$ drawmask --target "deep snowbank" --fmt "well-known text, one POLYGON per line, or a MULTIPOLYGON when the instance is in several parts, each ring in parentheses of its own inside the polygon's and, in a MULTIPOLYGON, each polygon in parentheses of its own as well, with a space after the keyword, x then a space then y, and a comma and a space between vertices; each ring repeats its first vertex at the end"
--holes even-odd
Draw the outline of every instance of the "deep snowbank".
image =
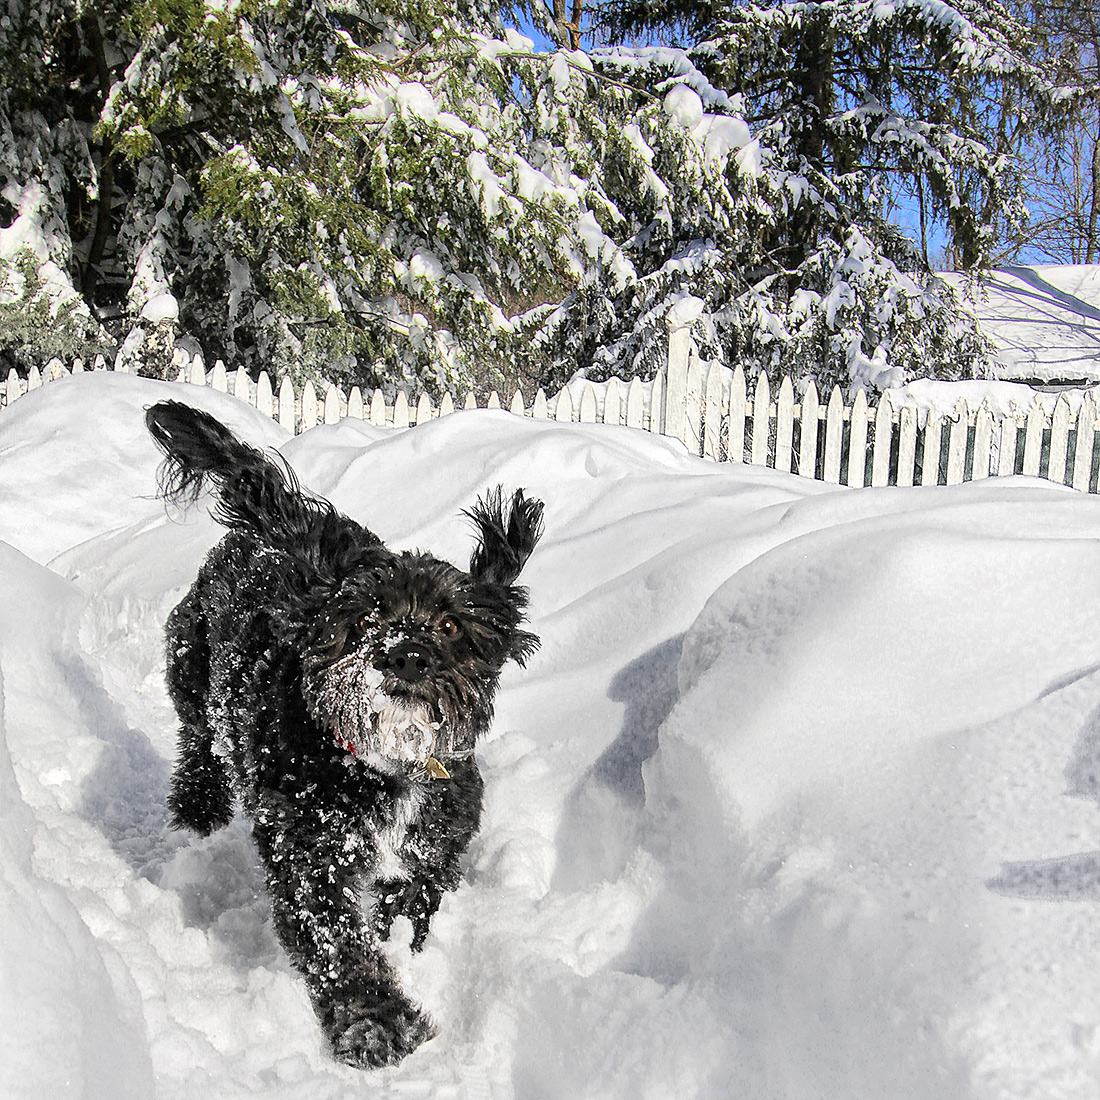
POLYGON ((346 422, 291 440, 253 411, 209 391, 105 374, 51 383, 0 415, 0 675, 0 1096, 556 1097, 1094 1097, 1100 1082, 1100 540, 1100 501, 1020 478, 939 489, 854 491, 692 459, 672 442, 623 429, 527 422, 503 413, 462 413, 405 433, 346 422), (442 1033, 395 1070, 363 1075, 326 1058, 306 997, 275 945, 244 823, 200 843, 164 831, 163 799, 175 727, 161 682, 160 624, 220 532, 201 510, 168 517, 153 495, 157 455, 142 426, 142 408, 171 392, 212 410, 260 445, 279 444, 305 482, 400 546, 421 545, 462 563, 472 543, 459 513, 489 484, 523 485, 547 501, 547 533, 525 575, 543 648, 526 672, 508 672, 493 733, 481 750, 488 804, 463 887, 445 901, 425 950, 414 959, 401 932, 392 953, 442 1033))

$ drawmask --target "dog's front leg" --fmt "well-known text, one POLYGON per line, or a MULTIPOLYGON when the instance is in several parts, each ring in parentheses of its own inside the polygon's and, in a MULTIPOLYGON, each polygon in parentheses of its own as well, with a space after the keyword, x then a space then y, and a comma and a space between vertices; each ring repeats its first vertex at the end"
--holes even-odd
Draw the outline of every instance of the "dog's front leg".
POLYGON ((208 625, 203 607, 205 583, 202 576, 170 615, 167 624, 166 682, 181 723, 178 739, 178 752, 167 799, 171 827, 190 829, 202 837, 230 823, 234 813, 234 797, 225 763, 214 751, 214 735, 208 719, 206 697, 210 689, 210 659, 207 639, 208 625))
POLYGON ((376 898, 372 914, 372 926, 382 939, 388 938, 393 921, 399 914, 408 917, 413 927, 412 950, 419 951, 425 943, 431 923, 445 892, 457 889, 461 876, 461 860, 479 826, 483 800, 483 782, 475 760, 468 758, 452 762, 450 778, 429 782, 418 819, 411 825, 402 854, 409 871, 407 881, 381 881, 373 888, 376 898))
POLYGON ((373 1067, 396 1063, 435 1033, 431 1023, 399 988, 396 976, 367 927, 361 910, 354 852, 328 845, 315 835, 299 839, 290 829, 257 827, 255 833, 267 874, 276 934, 294 966, 303 974, 321 1024, 337 1058, 356 1067, 373 1067))

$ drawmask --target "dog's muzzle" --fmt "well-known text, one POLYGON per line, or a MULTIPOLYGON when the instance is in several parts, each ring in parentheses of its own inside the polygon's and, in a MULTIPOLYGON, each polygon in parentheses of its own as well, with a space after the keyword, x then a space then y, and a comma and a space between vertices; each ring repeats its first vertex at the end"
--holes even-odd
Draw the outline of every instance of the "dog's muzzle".
POLYGON ((311 716, 324 729, 330 731, 339 746, 358 757, 365 758, 375 754, 391 761, 415 763, 428 767, 433 758, 442 722, 434 721, 426 704, 420 701, 394 698, 382 690, 387 674, 407 682, 419 678, 417 650, 407 645, 403 656, 405 676, 399 676, 393 667, 381 672, 358 654, 350 654, 330 664, 307 670, 304 681, 305 693, 311 716))

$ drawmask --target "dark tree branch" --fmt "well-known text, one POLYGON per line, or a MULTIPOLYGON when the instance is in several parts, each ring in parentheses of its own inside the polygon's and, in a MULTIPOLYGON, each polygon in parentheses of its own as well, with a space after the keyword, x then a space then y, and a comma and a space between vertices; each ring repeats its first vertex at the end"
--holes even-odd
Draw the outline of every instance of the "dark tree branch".
MULTIPOLYGON (((114 152, 109 139, 104 139, 101 150, 98 174, 98 194, 96 205, 94 232, 83 272, 81 292, 89 307, 94 311, 97 286, 100 270, 111 228, 112 210, 112 200, 114 188, 114 152)), ((113 81, 106 58, 103 36, 98 16, 92 14, 85 21, 89 43, 96 66, 100 88, 105 102, 113 81)))

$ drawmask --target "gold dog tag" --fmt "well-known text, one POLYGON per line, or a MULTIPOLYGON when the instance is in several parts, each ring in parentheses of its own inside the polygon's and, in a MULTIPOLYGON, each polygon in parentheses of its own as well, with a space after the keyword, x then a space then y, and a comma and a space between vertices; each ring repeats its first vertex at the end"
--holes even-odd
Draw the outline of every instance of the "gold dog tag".
POLYGON ((433 779, 450 779, 450 774, 443 764, 435 756, 430 756, 427 760, 425 764, 426 769, 433 779))

